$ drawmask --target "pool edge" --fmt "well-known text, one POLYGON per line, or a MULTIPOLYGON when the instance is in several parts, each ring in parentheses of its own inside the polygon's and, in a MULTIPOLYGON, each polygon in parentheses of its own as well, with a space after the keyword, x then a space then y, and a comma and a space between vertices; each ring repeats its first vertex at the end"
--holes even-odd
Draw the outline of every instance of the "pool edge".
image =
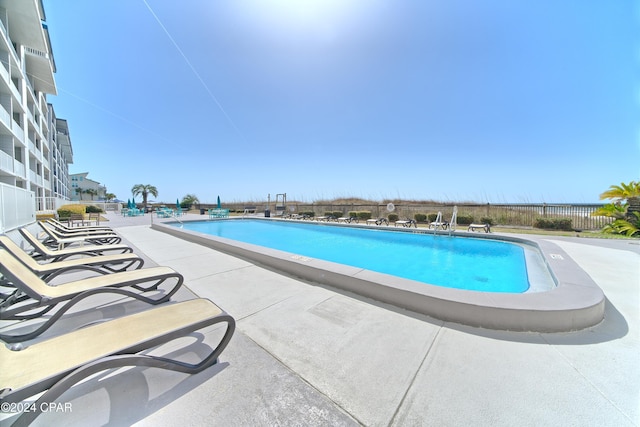
POLYGON ((469 291, 429 285, 380 273, 320 260, 297 256, 285 252, 235 241, 175 227, 169 224, 155 223, 150 228, 214 249, 314 282, 344 290, 444 321, 491 329, 536 332, 565 332, 583 329, 600 323, 604 317, 605 301, 604 293, 584 270, 558 246, 546 240, 533 238, 525 239, 508 236, 493 236, 481 237, 534 245, 541 251, 544 261, 548 264, 557 283, 557 287, 549 291, 519 294, 509 294, 469 291))

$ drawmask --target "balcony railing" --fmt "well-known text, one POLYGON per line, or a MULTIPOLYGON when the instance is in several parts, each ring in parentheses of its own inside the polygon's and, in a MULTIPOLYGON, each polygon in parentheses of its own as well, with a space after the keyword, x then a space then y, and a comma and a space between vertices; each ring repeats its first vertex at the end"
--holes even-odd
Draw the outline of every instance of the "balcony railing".
POLYGON ((0 150, 0 170, 1 170, 12 173, 14 172, 14 164, 13 157, 3 151, 0 150))
POLYGON ((0 184, 0 205, 3 209, 0 209, 0 233, 4 233, 9 230, 15 229, 29 224, 35 221, 35 197, 34 192, 1 183, 0 184))
POLYGON ((20 141, 24 141, 24 129, 14 120, 12 120, 12 126, 11 128, 13 132, 20 141))
POLYGON ((25 177, 25 172, 26 168, 24 164, 19 161, 14 159, 13 164, 13 168, 14 174, 21 177, 25 177))

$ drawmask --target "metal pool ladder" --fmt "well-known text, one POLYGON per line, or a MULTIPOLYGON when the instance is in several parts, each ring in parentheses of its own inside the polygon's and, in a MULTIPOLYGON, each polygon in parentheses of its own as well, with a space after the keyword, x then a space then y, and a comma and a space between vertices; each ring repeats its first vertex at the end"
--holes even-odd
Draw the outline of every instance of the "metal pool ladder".
POLYGON ((457 223, 457 219, 458 207, 456 206, 454 206, 451 221, 449 225, 449 236, 451 236, 453 232, 454 231, 455 231, 457 223))
POLYGON ((180 228, 183 228, 184 224, 182 220, 179 217, 178 219, 178 215, 174 212, 173 214, 172 212, 172 217, 176 220, 181 224, 180 228))
POLYGON ((434 230, 433 234, 435 235, 433 236, 437 235, 437 230, 440 225, 442 222, 442 213, 443 212, 439 211, 435 220, 434 230))

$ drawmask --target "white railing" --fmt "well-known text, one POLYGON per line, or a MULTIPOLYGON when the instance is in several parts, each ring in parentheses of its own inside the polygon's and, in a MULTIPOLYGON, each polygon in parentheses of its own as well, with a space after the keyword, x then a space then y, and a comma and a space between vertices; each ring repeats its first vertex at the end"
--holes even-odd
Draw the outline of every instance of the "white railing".
POLYGON ((13 157, 3 151, 0 150, 0 169, 5 171, 8 172, 13 173, 14 168, 13 167, 13 157))
POLYGON ((101 208, 104 212, 111 211, 119 212, 122 208, 122 204, 115 202, 91 201, 83 200, 85 201, 67 201, 66 204, 75 204, 92 205, 101 208))
POLYGON ((25 178, 25 172, 26 168, 24 164, 14 159, 14 163, 13 161, 14 166, 13 170, 16 175, 20 177, 25 178))
POLYGON ((1 122, 6 124, 7 128, 9 128, 10 119, 10 115, 6 109, 3 105, 0 105, 0 120, 1 122))
POLYGON ((20 91, 14 83, 12 79, 9 85, 9 89, 12 93, 15 98, 16 98, 21 105, 22 102, 22 95, 20 91))
POLYGON ((36 122, 33 114, 30 108, 28 108, 27 111, 27 120, 34 124, 36 124, 36 122))
POLYGON ((43 58, 48 60, 49 58, 48 54, 39 50, 26 46, 25 47, 25 52, 29 54, 43 58))
POLYGON ((0 233, 20 227, 25 226, 35 221, 35 197, 34 192, 0 183, 0 233))
POLYGON ((12 120, 12 126, 11 128, 13 132, 20 141, 24 141, 25 135, 24 129, 14 120, 12 120))
POLYGON ((29 175, 29 180, 34 183, 40 185, 41 183, 39 177, 35 171, 29 170, 28 177, 29 175))
POLYGON ((61 207, 72 202, 66 199, 62 199, 57 197, 42 197, 36 199, 36 210, 39 212, 54 212, 61 207))
POLYGON ((0 64, 0 76, 8 85, 9 80, 9 76, 7 68, 6 69, 3 63, 1 66, 0 64))
POLYGON ((8 35, 5 27, 3 22, 0 19, 0 29, 3 35, 5 35, 8 39, 8 35))

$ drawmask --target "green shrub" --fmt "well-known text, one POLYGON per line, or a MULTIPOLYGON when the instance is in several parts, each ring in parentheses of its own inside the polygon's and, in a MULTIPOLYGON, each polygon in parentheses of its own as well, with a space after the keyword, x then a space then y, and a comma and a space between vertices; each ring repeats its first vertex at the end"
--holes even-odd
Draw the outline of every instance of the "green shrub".
POLYGON ((103 213, 104 211, 100 208, 96 206, 92 205, 87 205, 86 208, 85 212, 88 213, 103 213))
POLYGON ((535 228, 556 230, 571 231, 573 230, 572 225, 572 220, 567 218, 539 218, 535 220, 534 225, 535 228))
POLYGON ((355 211, 350 211, 349 210, 348 215, 350 218, 357 217, 357 212, 355 211))
POLYGON ((70 205, 65 205, 61 207, 57 210, 58 216, 60 218, 69 218, 73 214, 77 214, 84 215, 86 210, 85 205, 75 204, 68 204, 70 205))
POLYGON ((399 215, 394 213, 392 213, 388 215, 388 221, 391 222, 395 222, 399 220, 399 215))
POLYGON ((341 211, 334 211, 332 212, 332 216, 333 216, 337 218, 339 218, 343 216, 343 212, 341 211))
POLYGON ((485 224, 487 224, 493 227, 494 223, 492 219, 493 218, 487 217, 483 217, 480 219, 480 223, 485 224))
POLYGON ((464 225, 468 225, 472 223, 473 223, 473 216, 469 215, 458 215, 457 218, 457 224, 464 225))
POLYGON ((356 217, 360 220, 367 221, 365 220, 371 219, 371 212, 369 211, 359 211, 357 212, 356 213, 356 217))
POLYGON ((431 213, 433 214, 428 214, 427 217, 429 222, 434 222, 437 218, 437 214, 435 214, 431 213))
POLYGON ((315 212, 313 211, 303 211, 305 212, 300 212, 301 215, 305 215, 310 217, 314 217, 315 216, 315 212))
POLYGON ((418 222, 426 222, 427 216, 428 215, 424 214, 416 213, 414 216, 415 221, 418 222))

